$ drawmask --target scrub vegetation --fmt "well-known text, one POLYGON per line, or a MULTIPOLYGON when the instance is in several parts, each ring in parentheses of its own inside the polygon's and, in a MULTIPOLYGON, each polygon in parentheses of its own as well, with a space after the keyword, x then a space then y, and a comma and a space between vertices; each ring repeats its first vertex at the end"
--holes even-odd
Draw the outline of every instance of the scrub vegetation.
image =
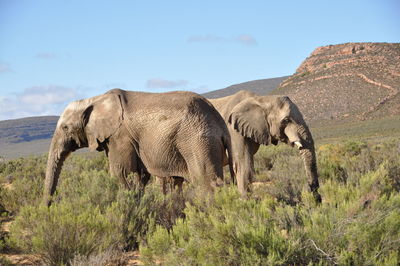
POLYGON ((319 206, 308 191, 302 161, 296 150, 282 145, 261 148, 256 157, 256 176, 251 197, 247 200, 241 199, 236 187, 229 184, 212 195, 202 193, 189 184, 185 185, 182 194, 174 192, 164 196, 160 185, 154 179, 144 192, 123 190, 115 178, 109 178, 107 160, 102 154, 97 156, 80 154, 72 156, 66 162, 53 204, 50 208, 40 206, 43 186, 46 158, 42 156, 3 161, 0 165, 0 200, 3 222, 13 219, 9 230, 1 232, 0 247, 2 253, 14 253, 33 254, 48 265, 117 265, 121 263, 121 253, 139 249, 142 261, 149 264, 162 263, 169 265, 285 265, 330 264, 361 265, 398 265, 400 261, 400 139, 378 142, 353 141, 319 145, 317 152, 322 201, 319 206))

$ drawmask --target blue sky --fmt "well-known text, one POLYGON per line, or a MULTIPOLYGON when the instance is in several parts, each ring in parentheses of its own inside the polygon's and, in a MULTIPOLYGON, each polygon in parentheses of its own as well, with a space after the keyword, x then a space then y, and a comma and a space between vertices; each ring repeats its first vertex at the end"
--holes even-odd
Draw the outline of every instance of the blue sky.
POLYGON ((400 42, 400 0, 330 1, 221 1, 138 1, 111 1, 74 0, 64 1, 0 0, 0 120, 41 115, 59 115, 68 102, 100 94, 116 86, 124 89, 157 92, 173 90, 191 90, 200 93, 251 80, 277 77, 293 74, 301 63, 315 48, 325 45, 352 42, 400 42))

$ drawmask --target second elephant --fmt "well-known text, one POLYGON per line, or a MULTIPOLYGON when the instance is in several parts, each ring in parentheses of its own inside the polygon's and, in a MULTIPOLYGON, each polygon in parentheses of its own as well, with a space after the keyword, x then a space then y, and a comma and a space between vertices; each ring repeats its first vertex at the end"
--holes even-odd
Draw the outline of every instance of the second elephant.
POLYGON ((279 141, 297 147, 302 157, 310 189, 313 194, 316 201, 321 203, 321 197, 318 191, 319 185, 314 144, 311 133, 300 112, 296 105, 287 96, 260 96, 248 91, 240 91, 233 95, 216 99, 210 99, 210 101, 219 112, 224 119, 228 127, 231 136, 234 170, 236 174, 237 182, 239 190, 243 196, 245 196, 253 177, 254 167, 253 156, 258 150, 261 144, 267 145, 272 144, 277 145, 279 141))

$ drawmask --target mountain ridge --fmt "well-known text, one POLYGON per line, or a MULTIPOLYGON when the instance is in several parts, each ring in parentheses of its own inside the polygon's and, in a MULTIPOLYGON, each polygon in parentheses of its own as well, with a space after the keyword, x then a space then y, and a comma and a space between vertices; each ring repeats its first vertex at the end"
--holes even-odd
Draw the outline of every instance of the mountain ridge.
POLYGON ((285 94, 297 103, 308 121, 323 120, 327 121, 334 120, 346 121, 375 119, 387 116, 400 115, 400 43, 346 43, 344 44, 323 46, 316 49, 303 61, 294 74, 280 84, 278 88, 272 91, 271 94, 285 94))

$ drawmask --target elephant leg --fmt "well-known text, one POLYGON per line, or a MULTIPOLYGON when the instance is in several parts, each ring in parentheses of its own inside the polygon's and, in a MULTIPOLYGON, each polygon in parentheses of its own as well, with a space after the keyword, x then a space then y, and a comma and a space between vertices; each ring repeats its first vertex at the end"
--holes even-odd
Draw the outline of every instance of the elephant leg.
MULTIPOLYGON (((137 160, 138 164, 137 165, 139 176, 140 189, 144 190, 145 187, 149 181, 151 176, 144 165, 141 160, 138 156, 136 156, 137 160)), ((136 153, 134 154, 136 155, 136 153)))
POLYGON ((215 154, 212 156, 201 156, 192 158, 191 163, 187 163, 190 177, 193 181, 198 183, 209 191, 213 191, 217 187, 224 186, 223 175, 222 156, 215 154))
POLYGON ((124 158, 118 153, 112 150, 108 153, 110 172, 110 174, 118 178, 123 186, 127 189, 131 189, 130 183, 128 181, 128 177, 129 173, 133 173, 136 169, 137 168, 132 165, 132 160, 127 156, 124 158))
POLYGON ((254 160, 253 158, 259 147, 259 144, 256 143, 247 138, 238 135, 233 138, 232 145, 233 162, 236 176, 238 189, 242 196, 242 197, 246 198, 248 192, 251 192, 251 183, 253 182, 254 170, 254 160))
POLYGON ((160 177, 160 178, 162 185, 162 190, 164 195, 166 195, 168 191, 167 184, 168 186, 168 182, 167 177, 160 177))
POLYGON ((253 166, 252 168, 253 160, 253 156, 251 155, 246 155, 240 160, 234 160, 234 163, 236 170, 237 185, 239 191, 243 197, 247 197, 247 193, 251 191, 250 183, 251 184, 252 183, 253 175, 253 166))
POLYGON ((143 180, 148 180, 144 183, 148 183, 149 175, 145 169, 146 168, 140 169, 141 162, 137 155, 133 145, 131 144, 129 140, 120 139, 117 141, 113 139, 110 139, 106 152, 109 159, 110 174, 117 177, 120 181, 123 186, 127 189, 134 189, 137 185, 140 188, 144 187, 145 184, 142 183, 142 174, 144 176, 143 180), (136 173, 134 182, 133 187, 130 181, 129 183, 128 177, 130 173, 134 174, 136 173))
POLYGON ((184 178, 182 177, 176 176, 171 177, 173 178, 173 187, 175 190, 177 186, 178 193, 182 193, 184 178))

